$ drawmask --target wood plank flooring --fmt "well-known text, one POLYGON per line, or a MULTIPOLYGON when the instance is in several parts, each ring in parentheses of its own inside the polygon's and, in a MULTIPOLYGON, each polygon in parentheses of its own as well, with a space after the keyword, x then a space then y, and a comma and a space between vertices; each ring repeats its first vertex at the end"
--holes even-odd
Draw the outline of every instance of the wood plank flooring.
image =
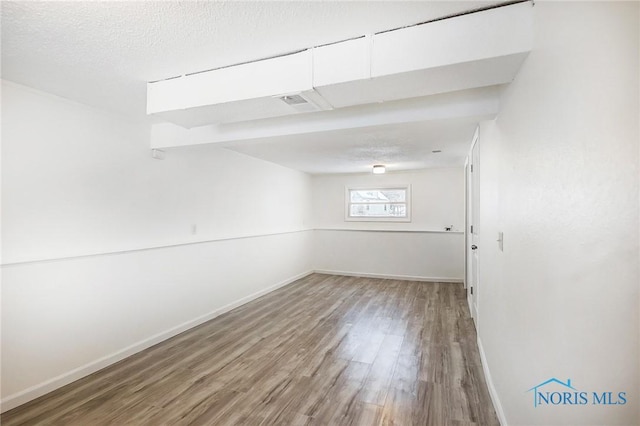
POLYGON ((2 415, 3 425, 304 425, 499 425, 485 383, 476 342, 475 328, 469 314, 462 285, 373 279, 313 274, 109 367, 2 415))

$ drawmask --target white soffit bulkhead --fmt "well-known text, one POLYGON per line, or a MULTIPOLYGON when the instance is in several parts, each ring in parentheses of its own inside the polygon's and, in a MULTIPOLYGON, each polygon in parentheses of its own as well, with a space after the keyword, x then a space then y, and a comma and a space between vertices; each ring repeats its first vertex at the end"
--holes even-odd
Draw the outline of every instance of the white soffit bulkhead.
POLYGON ((213 124, 245 121, 412 98, 508 83, 512 81, 532 47, 532 8, 530 2, 523 2, 343 41, 268 59, 175 77, 147 84, 147 113, 185 128, 191 128, 213 124))

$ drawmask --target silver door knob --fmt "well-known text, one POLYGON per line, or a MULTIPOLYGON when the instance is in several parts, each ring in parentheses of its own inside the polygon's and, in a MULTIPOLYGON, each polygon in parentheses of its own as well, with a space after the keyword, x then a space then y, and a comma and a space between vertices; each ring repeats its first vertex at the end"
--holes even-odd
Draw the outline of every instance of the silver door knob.
POLYGON ((472 250, 476 250, 478 248, 477 245, 472 245, 471 248, 472 250))

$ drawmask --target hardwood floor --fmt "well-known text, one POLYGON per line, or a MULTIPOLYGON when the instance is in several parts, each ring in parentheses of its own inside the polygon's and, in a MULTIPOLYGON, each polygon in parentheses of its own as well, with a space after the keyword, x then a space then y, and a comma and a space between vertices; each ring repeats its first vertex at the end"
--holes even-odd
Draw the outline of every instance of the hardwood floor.
POLYGON ((498 425, 485 382, 476 343, 475 329, 467 307, 462 284, 397 281, 314 274, 89 376, 2 415, 2 425, 149 425, 172 424, 221 425, 498 425))

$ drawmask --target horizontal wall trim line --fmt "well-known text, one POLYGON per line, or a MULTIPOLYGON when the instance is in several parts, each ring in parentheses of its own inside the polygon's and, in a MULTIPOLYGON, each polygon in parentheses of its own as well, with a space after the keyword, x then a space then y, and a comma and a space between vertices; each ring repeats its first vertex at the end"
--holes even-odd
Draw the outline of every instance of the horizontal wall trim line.
POLYGON ((372 278, 389 279, 409 281, 439 282, 452 283, 463 283, 463 278, 439 277, 411 276, 403 275, 382 274, 370 273, 324 270, 315 269, 313 273, 342 276, 348 276, 372 278))
POLYGON ((233 237, 227 237, 196 241, 172 244, 113 251, 102 252, 62 257, 30 260, 4 263, 0 264, 0 268, 37 264, 42 263, 66 261, 87 258, 105 256, 120 255, 155 250, 180 247, 185 246, 235 240, 248 239, 290 234, 313 231, 341 231, 364 232, 399 233, 431 233, 454 234, 463 234, 463 231, 421 230, 403 230, 381 229, 365 229, 343 228, 309 228, 298 230, 259 234, 245 235, 233 237))
POLYGON ((392 229, 376 229, 342 228, 316 228, 313 230, 322 231, 342 231, 365 232, 371 232, 394 233, 431 233, 454 234, 464 234, 464 231, 454 231, 436 230, 422 229, 412 230, 400 229, 396 230, 392 229))
POLYGON ((216 242, 257 238, 297 233, 313 231, 314 229, 310 228, 308 229, 259 234, 245 235, 233 237, 216 238, 212 239, 181 243, 147 247, 132 249, 94 253, 82 255, 69 256, 65 257, 40 259, 14 262, 1 264, 0 268, 26 265, 42 263, 55 262, 95 257, 117 255, 128 254, 138 252, 148 251, 194 245, 216 242))
POLYGON ((59 388, 96 372, 126 358, 188 330, 213 319, 221 315, 271 292, 312 274, 314 271, 307 271, 287 279, 214 310, 135 343, 127 347, 46 381, 9 396, 0 401, 0 412, 4 412, 26 403, 59 388))

